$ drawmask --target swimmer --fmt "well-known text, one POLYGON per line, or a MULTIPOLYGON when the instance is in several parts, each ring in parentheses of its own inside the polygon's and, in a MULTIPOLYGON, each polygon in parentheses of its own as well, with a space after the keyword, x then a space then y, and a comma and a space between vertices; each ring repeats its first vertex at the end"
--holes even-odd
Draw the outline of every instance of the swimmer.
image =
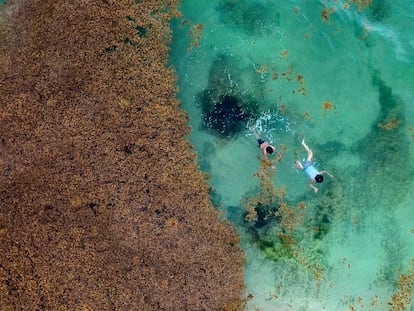
POLYGON ((308 147, 303 139, 301 144, 303 145, 308 154, 307 159, 304 163, 297 161, 296 160, 295 167, 302 170, 308 175, 311 180, 309 181, 309 185, 314 191, 316 193, 318 192, 318 188, 314 186, 314 183, 322 183, 324 179, 323 176, 325 173, 333 179, 333 175, 326 171, 318 171, 314 166, 312 160, 313 154, 312 150, 308 147))
POLYGON ((255 128, 254 127, 253 131, 256 139, 258 143, 259 147, 263 152, 264 153, 264 157, 266 160, 268 156, 272 154, 276 151, 276 148, 269 143, 263 140, 258 134, 255 128))

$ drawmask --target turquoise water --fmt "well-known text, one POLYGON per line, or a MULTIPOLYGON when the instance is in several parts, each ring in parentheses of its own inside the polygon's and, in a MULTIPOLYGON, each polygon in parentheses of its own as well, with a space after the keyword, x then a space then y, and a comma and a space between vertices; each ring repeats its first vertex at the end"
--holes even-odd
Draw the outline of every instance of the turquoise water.
MULTIPOLYGON (((391 310, 392 295, 402 293, 396 282, 401 274, 412 280, 414 273, 411 263, 414 257, 414 91, 414 38, 412 31, 414 24, 414 1, 375 0, 366 8, 342 1, 208 0, 182 0, 183 18, 173 23, 174 34, 170 60, 179 77, 179 97, 185 110, 190 114, 191 140, 199 155, 200 168, 211 175, 212 199, 224 216, 235 225, 241 237, 246 256, 245 279, 249 310, 391 310), (316 168, 330 171, 335 178, 326 177, 317 195, 308 186, 307 177, 292 164, 307 157, 300 142, 304 138, 313 151, 316 168), (246 221, 247 201, 263 193, 257 173, 272 187, 285 189, 285 197, 273 196, 270 202, 255 205, 259 220, 246 221), (251 127, 256 128, 260 136, 277 147, 282 157, 280 162, 271 156, 275 170, 265 166, 261 168, 262 154, 256 143, 251 127), (289 217, 274 216, 281 205, 288 205, 289 217), (290 244, 281 237, 281 233, 295 241, 290 244), (233 122, 223 117, 224 112, 233 117, 233 122), (293 222, 293 227, 287 227, 283 220, 293 222)), ((411 284, 406 282, 404 308, 414 310, 411 284)))

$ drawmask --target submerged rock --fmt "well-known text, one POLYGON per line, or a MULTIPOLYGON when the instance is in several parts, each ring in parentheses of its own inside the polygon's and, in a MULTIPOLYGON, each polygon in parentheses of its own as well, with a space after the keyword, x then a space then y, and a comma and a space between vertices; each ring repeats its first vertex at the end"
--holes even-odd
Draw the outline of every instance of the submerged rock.
POLYGON ((258 1, 243 0, 239 1, 228 0, 222 2, 217 8, 220 17, 225 25, 231 25, 249 35, 254 36, 269 34, 273 33, 280 25, 280 12, 274 13, 275 10, 269 9, 269 4, 258 1))
POLYGON ((364 180, 358 180, 360 186, 353 191, 358 192, 357 198, 360 193, 372 193, 369 201, 365 203, 367 208, 378 208, 378 206, 388 206, 392 207, 398 204, 406 195, 409 188, 414 170, 412 163, 409 159, 409 146, 407 142, 406 132, 404 130, 406 117, 404 113, 404 108, 405 104, 381 78, 379 72, 374 72, 372 83, 378 90, 380 109, 377 119, 373 123, 370 133, 356 144, 355 149, 364 163, 360 169, 365 171, 364 180), (381 196, 375 195, 375 193, 381 193, 381 196))
POLYGON ((202 113, 202 120, 203 124, 207 129, 211 129, 215 133, 223 137, 227 137, 234 136, 244 129, 249 118, 257 114, 258 108, 258 103, 245 91, 241 90, 237 77, 241 75, 238 70, 229 57, 221 55, 212 63, 209 74, 208 87, 198 94, 196 101, 197 106, 201 107, 202 113))
POLYGON ((225 95, 221 101, 215 105, 211 111, 208 114, 204 115, 204 122, 206 126, 212 129, 225 136, 229 136, 234 135, 245 128, 246 122, 249 117, 241 108, 238 104, 237 98, 233 96, 225 95))

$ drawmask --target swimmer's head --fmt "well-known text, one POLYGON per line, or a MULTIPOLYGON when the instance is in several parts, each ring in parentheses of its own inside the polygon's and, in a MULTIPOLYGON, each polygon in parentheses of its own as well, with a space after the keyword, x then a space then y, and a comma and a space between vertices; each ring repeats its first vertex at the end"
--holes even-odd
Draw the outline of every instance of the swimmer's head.
POLYGON ((324 178, 323 177, 323 176, 319 174, 314 177, 316 178, 314 178, 317 183, 322 183, 324 178))
POLYGON ((267 146, 266 148, 266 152, 269 154, 272 154, 274 151, 272 147, 271 146, 267 146))

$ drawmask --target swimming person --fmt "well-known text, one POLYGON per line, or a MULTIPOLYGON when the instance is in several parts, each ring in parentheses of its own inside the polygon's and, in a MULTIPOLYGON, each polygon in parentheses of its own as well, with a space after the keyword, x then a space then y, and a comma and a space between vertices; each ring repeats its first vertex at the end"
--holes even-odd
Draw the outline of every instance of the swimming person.
POLYGON ((254 127, 253 131, 256 139, 258 143, 260 150, 261 148, 264 154, 264 158, 267 159, 268 155, 271 155, 275 150, 276 152, 276 148, 269 143, 263 140, 258 134, 255 128, 254 127))
POLYGON ((298 161, 296 161, 295 166, 299 169, 303 170, 308 175, 311 180, 310 179, 309 185, 314 191, 316 193, 318 192, 318 188, 313 185, 315 182, 318 183, 322 183, 324 178, 323 179, 323 174, 327 173, 326 174, 333 178, 333 175, 326 171, 318 171, 314 166, 312 160, 313 154, 312 150, 308 147, 303 139, 301 144, 303 145, 308 154, 307 159, 304 163, 302 163, 298 161))

